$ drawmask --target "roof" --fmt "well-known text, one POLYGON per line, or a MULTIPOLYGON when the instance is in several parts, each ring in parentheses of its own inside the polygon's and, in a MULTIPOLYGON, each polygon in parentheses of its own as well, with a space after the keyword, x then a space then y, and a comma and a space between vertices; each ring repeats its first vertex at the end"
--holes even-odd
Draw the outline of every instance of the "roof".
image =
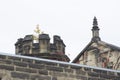
POLYGON ((81 56, 88 48, 92 43, 91 41, 86 47, 82 50, 72 62, 73 63, 75 63, 81 56))

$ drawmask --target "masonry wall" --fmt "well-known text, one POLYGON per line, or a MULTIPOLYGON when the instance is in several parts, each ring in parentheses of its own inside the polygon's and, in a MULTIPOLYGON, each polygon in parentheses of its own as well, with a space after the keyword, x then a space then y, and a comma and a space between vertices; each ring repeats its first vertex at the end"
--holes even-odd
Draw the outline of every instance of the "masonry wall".
POLYGON ((95 67, 91 67, 78 64, 69 63, 57 61, 49 60, 45 59, 41 59, 30 57, 21 56, 4 54, 0 54, 0 80, 120 80, 120 71, 113 70, 100 68, 95 67))

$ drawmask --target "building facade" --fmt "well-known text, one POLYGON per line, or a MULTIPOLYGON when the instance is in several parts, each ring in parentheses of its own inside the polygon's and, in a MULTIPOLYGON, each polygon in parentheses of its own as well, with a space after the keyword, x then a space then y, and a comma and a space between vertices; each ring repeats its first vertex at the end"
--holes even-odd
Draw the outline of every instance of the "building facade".
POLYGON ((99 30, 98 23, 96 17, 94 17, 92 31, 92 38, 88 45, 83 49, 80 53, 72 62, 74 63, 87 65, 92 66, 100 67, 104 68, 108 68, 118 70, 120 70, 120 47, 118 47, 114 45, 107 43, 101 40, 100 36, 99 35, 99 30))

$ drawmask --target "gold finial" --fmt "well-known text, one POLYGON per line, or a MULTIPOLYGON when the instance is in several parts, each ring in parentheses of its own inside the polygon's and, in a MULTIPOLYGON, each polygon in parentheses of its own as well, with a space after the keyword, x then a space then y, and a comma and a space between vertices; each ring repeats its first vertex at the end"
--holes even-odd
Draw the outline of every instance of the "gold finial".
POLYGON ((38 25, 37 23, 36 28, 34 31, 35 33, 40 34, 39 23, 38 25))

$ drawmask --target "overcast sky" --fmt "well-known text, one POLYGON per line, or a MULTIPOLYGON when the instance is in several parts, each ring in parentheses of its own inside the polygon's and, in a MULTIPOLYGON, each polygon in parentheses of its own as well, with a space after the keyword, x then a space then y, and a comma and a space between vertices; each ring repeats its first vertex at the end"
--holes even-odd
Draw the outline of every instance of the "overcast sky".
POLYGON ((53 39, 53 35, 60 35, 66 45, 66 54, 72 59, 76 57, 81 51, 90 41, 92 37, 92 33, 91 30, 94 16, 96 16, 98 20, 98 24, 100 29, 100 34, 101 40, 105 41, 105 42, 113 44, 117 46, 120 46, 120 0, 0 0, 0 48, 0 52, 12 53, 13 54, 15 53, 15 49, 14 45, 18 38, 23 37, 28 34, 33 34, 37 24, 39 24, 41 29, 41 30, 50 35, 51 39, 53 39))

